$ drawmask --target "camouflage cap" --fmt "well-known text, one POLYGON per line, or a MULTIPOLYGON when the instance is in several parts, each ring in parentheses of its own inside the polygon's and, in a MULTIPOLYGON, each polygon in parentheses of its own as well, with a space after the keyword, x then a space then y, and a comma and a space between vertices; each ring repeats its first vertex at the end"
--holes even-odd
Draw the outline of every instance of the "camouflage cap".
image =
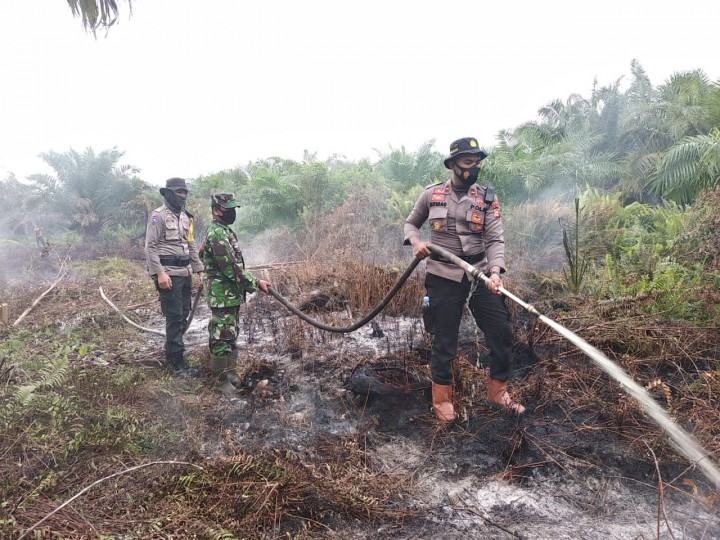
POLYGON ((218 207, 224 209, 232 209, 237 207, 237 204, 233 194, 225 193, 220 193, 218 194, 213 194, 211 197, 211 207, 218 207))
POLYGON ((481 161, 487 157, 487 153, 480 149, 477 140, 471 137, 466 138, 462 138, 455 141, 450 145, 450 154, 445 158, 444 163, 445 167, 449 169, 452 167, 448 163, 458 155, 467 154, 475 154, 479 155, 481 161))

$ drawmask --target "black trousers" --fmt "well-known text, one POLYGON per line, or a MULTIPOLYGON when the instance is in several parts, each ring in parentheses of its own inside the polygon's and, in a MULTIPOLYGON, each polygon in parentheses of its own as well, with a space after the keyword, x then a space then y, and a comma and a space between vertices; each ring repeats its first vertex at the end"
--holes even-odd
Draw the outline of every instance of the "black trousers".
MULTIPOLYGON (((452 383, 451 363, 455 358, 457 351, 459 329, 465 303, 471 287, 471 283, 465 274, 461 282, 452 281, 433 274, 427 274, 425 283, 434 321, 435 333, 431 354, 431 372, 433 383, 445 385, 452 383)), ((509 380, 512 370, 512 347, 513 337, 509 314, 503 297, 491 293, 483 283, 478 283, 469 301, 470 310, 478 326, 484 334, 485 342, 489 349, 489 375, 494 379, 505 381, 509 380)))
POLYGON ((171 276, 172 288, 164 289, 159 288, 155 279, 155 284, 159 294, 161 309, 166 321, 166 337, 165 354, 166 362, 171 365, 182 364, 184 349, 183 334, 191 307, 191 292, 192 278, 188 276, 171 276))

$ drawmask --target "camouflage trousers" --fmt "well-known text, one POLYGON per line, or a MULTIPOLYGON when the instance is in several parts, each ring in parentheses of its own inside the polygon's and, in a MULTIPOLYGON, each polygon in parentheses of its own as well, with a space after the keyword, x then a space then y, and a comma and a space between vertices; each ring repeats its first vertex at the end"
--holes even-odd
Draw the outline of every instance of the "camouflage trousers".
POLYGON ((240 306, 233 306, 235 307, 211 308, 211 316, 209 324, 209 343, 210 353, 214 355, 226 355, 236 348, 236 342, 239 331, 239 312, 240 306))

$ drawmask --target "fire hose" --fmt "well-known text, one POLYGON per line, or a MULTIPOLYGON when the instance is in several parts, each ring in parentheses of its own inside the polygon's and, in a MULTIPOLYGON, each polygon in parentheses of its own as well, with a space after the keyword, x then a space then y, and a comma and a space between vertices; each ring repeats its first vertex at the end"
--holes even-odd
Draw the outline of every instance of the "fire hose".
POLYGON ((203 291, 203 286, 202 282, 201 282, 196 292, 191 305, 191 309, 186 320, 185 327, 183 331, 183 336, 187 332, 193 319, 195 313, 203 291))
MULTIPOLYGON (((698 442, 669 416, 667 412, 653 399, 643 387, 638 384, 618 365, 596 348, 570 330, 538 312, 535 307, 525 302, 501 286, 497 289, 504 295, 541 321, 581 350, 602 370, 619 383, 625 391, 639 403, 647 415, 651 417, 666 433, 675 450, 697 465, 716 488, 720 490, 720 471, 698 442)), ((290 303, 270 286, 268 292, 287 308, 302 319, 318 328, 332 332, 345 333, 351 332, 365 325, 377 315, 390 301, 404 284, 421 260, 416 257, 378 305, 362 319, 347 327, 338 327, 321 323, 311 318, 290 303)), ((473 280, 486 282, 490 279, 472 265, 444 249, 433 244, 428 244, 428 249, 450 261, 467 272, 473 280)))

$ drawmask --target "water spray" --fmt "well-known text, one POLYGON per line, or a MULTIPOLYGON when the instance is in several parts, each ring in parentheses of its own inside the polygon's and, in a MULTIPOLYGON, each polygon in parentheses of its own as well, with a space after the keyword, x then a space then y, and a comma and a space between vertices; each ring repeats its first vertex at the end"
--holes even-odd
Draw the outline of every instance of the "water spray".
MULTIPOLYGON (((623 389, 639 403, 647 414, 659 424, 667 433, 670 441, 675 450, 699 466, 706 476, 714 483, 716 488, 720 490, 720 471, 699 443, 686 431, 674 421, 670 417, 667 413, 649 394, 643 387, 639 385, 618 365, 597 349, 573 332, 540 313, 531 305, 526 303, 503 287, 498 287, 499 291, 533 315, 537 316, 539 320, 554 330, 576 346, 588 356, 605 372, 622 385, 623 389)), ((428 244, 430 250, 444 257, 463 269, 477 281, 486 281, 490 279, 473 266, 439 246, 428 244)))

